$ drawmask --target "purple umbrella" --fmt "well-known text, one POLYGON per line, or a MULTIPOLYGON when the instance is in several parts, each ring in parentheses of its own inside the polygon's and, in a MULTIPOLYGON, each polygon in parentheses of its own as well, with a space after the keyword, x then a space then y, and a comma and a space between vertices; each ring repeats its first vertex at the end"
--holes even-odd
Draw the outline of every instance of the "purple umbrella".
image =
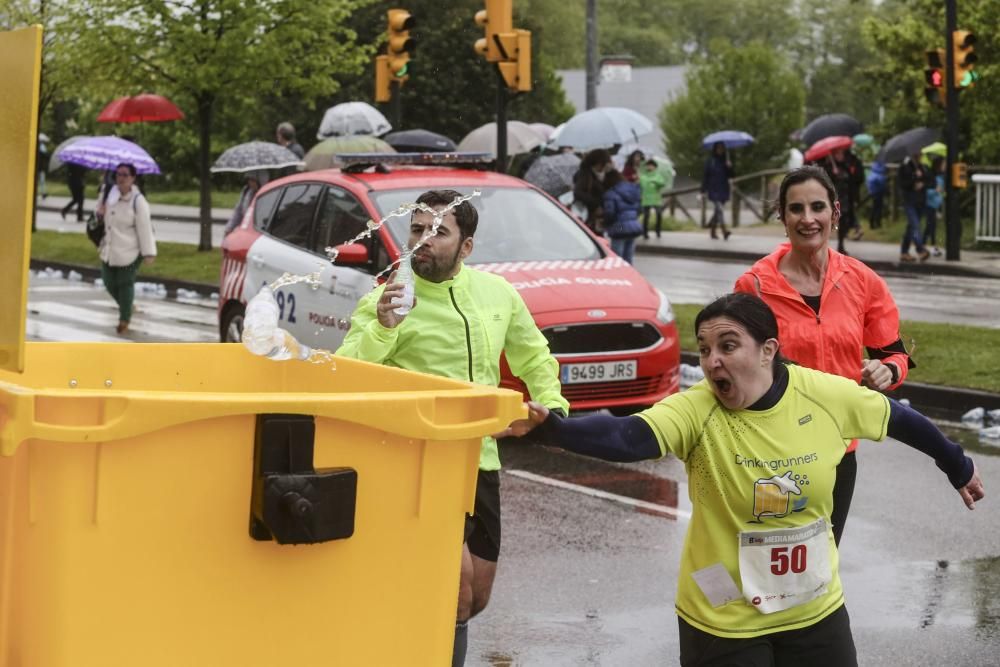
POLYGON ((77 164, 90 169, 112 170, 120 163, 132 163, 139 174, 161 174, 158 165, 144 149, 135 143, 114 136, 95 136, 82 138, 56 152, 56 157, 63 162, 77 164))

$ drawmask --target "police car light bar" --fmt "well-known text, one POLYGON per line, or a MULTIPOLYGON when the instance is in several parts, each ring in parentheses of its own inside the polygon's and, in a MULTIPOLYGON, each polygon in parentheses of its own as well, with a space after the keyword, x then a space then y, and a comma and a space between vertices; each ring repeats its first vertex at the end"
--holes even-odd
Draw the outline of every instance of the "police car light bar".
POLYGON ((337 161, 344 165, 344 171, 359 171, 372 166, 381 166, 386 167, 394 165, 449 166, 466 165, 482 167, 494 161, 495 157, 492 153, 486 152, 405 152, 401 153, 337 153, 337 161))

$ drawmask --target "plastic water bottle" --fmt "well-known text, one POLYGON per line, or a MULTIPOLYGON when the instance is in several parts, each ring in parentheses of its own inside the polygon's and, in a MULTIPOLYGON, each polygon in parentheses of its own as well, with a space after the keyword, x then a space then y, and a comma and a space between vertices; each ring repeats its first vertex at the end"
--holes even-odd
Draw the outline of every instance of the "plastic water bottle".
POLYGON ((404 291, 402 296, 394 298, 391 303, 397 306, 393 312, 399 315, 407 315, 412 308, 414 300, 414 282, 412 268, 409 253, 405 253, 401 259, 396 273, 395 282, 400 283, 404 285, 404 291))
POLYGON ((977 407, 970 410, 963 415, 961 419, 962 425, 966 428, 975 429, 979 429, 983 428, 984 422, 985 411, 983 407, 977 407))
POLYGON ((280 310, 269 286, 265 286, 249 301, 245 315, 242 342, 251 353, 277 361, 295 358, 302 360, 308 359, 311 354, 311 348, 300 343, 290 334, 278 326, 280 310))

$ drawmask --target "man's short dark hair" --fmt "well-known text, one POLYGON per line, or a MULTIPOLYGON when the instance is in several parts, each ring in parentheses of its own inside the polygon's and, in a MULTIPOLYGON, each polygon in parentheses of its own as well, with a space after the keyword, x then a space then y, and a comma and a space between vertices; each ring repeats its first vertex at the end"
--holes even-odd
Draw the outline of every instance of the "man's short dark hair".
MULTIPOLYGON (((469 201, 464 201, 452 209, 461 235, 461 240, 474 236, 478 223, 478 212, 469 201)), ((456 198, 464 197, 463 194, 453 190, 431 190, 425 192, 418 197, 415 203, 424 204, 433 208, 450 205, 456 198)))
POLYGON ((295 140, 296 134, 294 126, 289 122, 282 122, 277 127, 277 134, 283 139, 290 142, 295 140))

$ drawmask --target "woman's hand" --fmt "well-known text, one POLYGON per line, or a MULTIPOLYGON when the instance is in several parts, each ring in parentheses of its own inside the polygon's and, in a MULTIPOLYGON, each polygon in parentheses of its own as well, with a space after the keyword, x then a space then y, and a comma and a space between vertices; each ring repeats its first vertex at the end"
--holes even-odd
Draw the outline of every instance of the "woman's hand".
POLYGON ((147 265, 150 265, 154 263, 156 258, 155 256, 147 256, 143 257, 143 263, 147 265))
POLYGON ((970 510, 975 509, 975 501, 983 499, 985 495, 983 484, 978 474, 978 471, 974 463, 973 476, 965 486, 958 490, 963 501, 970 510))
POLYGON ((496 439, 507 437, 522 437, 539 425, 548 417, 549 409, 545 406, 534 401, 529 401, 525 403, 528 410, 528 417, 524 419, 515 420, 503 431, 492 436, 496 439))
POLYGON ((892 383, 892 373, 888 366, 876 359, 868 359, 863 362, 861 376, 862 384, 876 390, 883 390, 889 387, 892 383))

